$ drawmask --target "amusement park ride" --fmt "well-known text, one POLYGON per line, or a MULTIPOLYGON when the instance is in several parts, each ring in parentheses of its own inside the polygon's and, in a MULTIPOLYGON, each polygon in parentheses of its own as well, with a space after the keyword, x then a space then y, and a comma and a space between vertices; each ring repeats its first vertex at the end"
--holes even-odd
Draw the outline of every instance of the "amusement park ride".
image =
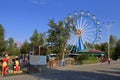
POLYGON ((75 29, 71 31, 70 35, 70 39, 68 40, 67 44, 71 51, 74 50, 76 52, 81 52, 81 51, 86 49, 90 49, 89 44, 93 45, 94 44, 98 44, 100 40, 102 37, 101 32, 102 34, 102 27, 100 26, 100 22, 98 20, 95 16, 96 15, 91 15, 90 12, 86 12, 82 11, 80 13, 76 12, 75 11, 74 15, 68 15, 68 19, 72 20, 72 21, 71 25, 74 26, 75 29))

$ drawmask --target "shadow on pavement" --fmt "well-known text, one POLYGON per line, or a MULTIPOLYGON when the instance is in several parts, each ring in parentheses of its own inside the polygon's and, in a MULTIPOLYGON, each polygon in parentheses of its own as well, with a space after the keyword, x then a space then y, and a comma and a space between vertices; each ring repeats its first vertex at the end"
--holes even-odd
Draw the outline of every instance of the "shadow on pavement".
POLYGON ((3 77, 1 78, 0 76, 0 80, 119 80, 120 78, 120 71, 119 71, 120 69, 118 68, 112 68, 112 71, 99 70, 95 71, 85 71, 77 70, 79 71, 75 70, 68 70, 64 69, 64 70, 53 69, 47 68, 44 72, 34 73, 28 74, 24 74, 15 76, 3 77))
MULTIPOLYGON (((80 71, 65 70, 63 72, 63 70, 49 69, 47 71, 35 74, 29 74, 32 76, 38 77, 38 79, 36 80, 119 80, 120 79, 120 75, 118 76, 101 73, 94 72, 80 71)), ((116 71, 118 72, 112 71, 101 71, 99 72, 111 73, 120 74, 120 72, 116 71)))
POLYGON ((114 70, 120 70, 120 68, 111 68, 114 70))
POLYGON ((96 70, 99 72, 110 74, 115 74, 120 76, 120 68, 112 68, 111 71, 105 70, 96 70))

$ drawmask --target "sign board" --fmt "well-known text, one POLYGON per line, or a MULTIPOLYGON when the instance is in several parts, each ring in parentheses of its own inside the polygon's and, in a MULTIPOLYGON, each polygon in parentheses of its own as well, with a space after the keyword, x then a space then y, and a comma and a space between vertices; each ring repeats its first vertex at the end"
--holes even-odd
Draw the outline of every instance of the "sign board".
POLYGON ((47 57, 46 56, 42 56, 41 54, 41 56, 37 55, 30 55, 30 64, 33 65, 46 65, 47 63, 47 57))

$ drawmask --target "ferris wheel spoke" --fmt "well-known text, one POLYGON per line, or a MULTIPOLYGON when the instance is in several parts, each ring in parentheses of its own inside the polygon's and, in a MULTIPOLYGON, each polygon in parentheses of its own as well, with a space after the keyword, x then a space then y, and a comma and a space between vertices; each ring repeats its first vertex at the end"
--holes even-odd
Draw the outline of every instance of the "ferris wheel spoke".
POLYGON ((87 26, 87 20, 84 20, 82 26, 81 25, 82 29, 86 24, 87 26))
POLYGON ((92 27, 93 25, 89 23, 86 23, 83 27, 83 29, 85 29, 89 27, 92 27))
POLYGON ((77 21, 77 28, 75 29, 80 29, 80 23, 78 19, 77 21))
POLYGON ((82 27, 83 20, 83 17, 81 15, 80 19, 80 23, 79 26, 80 24, 79 29, 82 27))
POLYGON ((86 35, 85 38, 87 38, 87 39, 91 44, 94 40, 94 38, 90 36, 86 35))
POLYGON ((90 26, 90 25, 86 23, 82 28, 83 29, 84 29, 89 26, 90 26))
POLYGON ((73 20, 73 25, 74 25, 76 29, 80 29, 79 28, 78 20, 76 18, 74 22, 73 20))
POLYGON ((87 26, 84 28, 81 29, 84 31, 92 28, 92 27, 90 24, 89 26, 87 26))
POLYGON ((83 31, 92 30, 97 30, 97 29, 91 26, 89 26, 85 28, 84 27, 83 31))
POLYGON ((70 53, 73 48, 73 46, 77 45, 75 44, 77 41, 77 39, 75 39, 72 43, 71 41, 72 45, 72 48, 71 46, 70 53))
POLYGON ((95 35, 96 37, 96 33, 94 32, 86 32, 88 33, 84 33, 83 36, 90 36, 94 38, 95 35))
POLYGON ((90 30, 86 30, 82 31, 85 33, 90 32, 96 32, 96 29, 91 29, 90 30))
POLYGON ((86 20, 83 16, 83 22, 82 20, 81 28, 83 28, 86 23, 86 20))
POLYGON ((74 40, 75 41, 77 37, 76 35, 70 35, 72 36, 69 41, 70 44, 73 44, 74 40))
POLYGON ((87 36, 94 38, 95 38, 96 34, 97 33, 85 33, 82 35, 86 37, 87 36))
POLYGON ((84 36, 82 39, 84 40, 84 44, 85 48, 88 48, 89 45, 87 44, 89 43, 88 38, 87 40, 84 36))
POLYGON ((84 33, 83 36, 87 36, 85 35, 90 36, 92 37, 96 35, 95 34, 89 33, 84 33))
POLYGON ((83 26, 83 28, 87 28, 86 27, 91 25, 90 22, 90 20, 86 19, 86 22, 83 26))
POLYGON ((88 41, 83 37, 82 39, 84 42, 84 44, 85 48, 88 48, 88 44, 87 46, 88 41))
POLYGON ((85 38, 89 41, 94 41, 94 36, 86 35, 84 35, 84 39, 85 38))
POLYGON ((88 40, 84 35, 82 38, 84 40, 84 44, 86 42, 88 42, 88 40))

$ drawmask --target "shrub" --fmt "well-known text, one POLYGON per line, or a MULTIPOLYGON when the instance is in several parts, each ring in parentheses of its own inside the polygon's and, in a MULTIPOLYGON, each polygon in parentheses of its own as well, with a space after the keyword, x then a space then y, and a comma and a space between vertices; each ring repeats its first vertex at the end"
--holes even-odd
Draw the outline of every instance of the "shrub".
POLYGON ((77 62, 81 64, 85 64, 96 63, 98 62, 98 58, 93 55, 90 56, 86 53, 84 53, 80 55, 77 57, 77 62))

